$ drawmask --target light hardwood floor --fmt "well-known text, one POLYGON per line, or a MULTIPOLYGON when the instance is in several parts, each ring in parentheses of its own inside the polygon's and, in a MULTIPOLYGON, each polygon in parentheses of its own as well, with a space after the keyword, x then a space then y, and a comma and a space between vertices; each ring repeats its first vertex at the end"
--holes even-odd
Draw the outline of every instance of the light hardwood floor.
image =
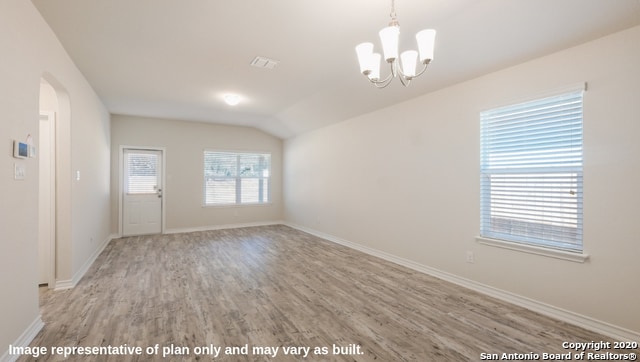
MULTIPOLYGON (((483 353, 538 353, 568 353, 561 345, 563 341, 584 342, 608 340, 603 336, 538 314, 284 226, 278 225, 180 234, 122 238, 111 241, 79 284, 72 290, 53 292, 41 288, 42 314, 45 326, 30 346, 140 346, 144 352, 139 356, 72 356, 69 360, 128 361, 162 360, 162 347, 188 347, 188 356, 167 356, 167 360, 262 361, 477 361, 483 353), (308 357, 284 355, 283 347, 311 347, 308 357), (219 356, 195 354, 196 346, 223 346, 219 356), (254 353, 253 346, 280 347, 275 358, 254 353), (224 347, 248 347, 247 354, 225 355, 224 347), (159 344, 159 354, 146 355, 145 348, 159 344), (314 347, 327 347, 328 355, 314 355, 314 347), (334 355, 333 345, 351 348, 334 355)), ((40 360, 63 360, 49 353, 40 360)), ((23 355, 19 361, 34 360, 23 355)))

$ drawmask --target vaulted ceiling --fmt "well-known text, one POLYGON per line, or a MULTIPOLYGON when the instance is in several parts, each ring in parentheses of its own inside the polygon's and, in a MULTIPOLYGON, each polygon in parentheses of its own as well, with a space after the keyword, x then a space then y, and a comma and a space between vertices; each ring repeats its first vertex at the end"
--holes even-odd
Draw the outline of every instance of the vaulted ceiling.
POLYGON ((640 0, 396 0, 396 9, 401 29, 400 49, 416 48, 414 34, 425 27, 437 29, 435 57, 427 72, 404 89, 398 81, 382 91, 374 88, 359 72, 354 46, 363 41, 371 41, 380 49, 377 32, 389 22, 390 0, 232 0, 32 0, 111 113, 249 126, 286 138, 359 115, 463 81, 640 24, 640 0), (272 71, 249 66, 256 55, 281 61, 272 71), (234 108, 225 104, 221 95, 227 92, 241 94, 242 102, 234 108))

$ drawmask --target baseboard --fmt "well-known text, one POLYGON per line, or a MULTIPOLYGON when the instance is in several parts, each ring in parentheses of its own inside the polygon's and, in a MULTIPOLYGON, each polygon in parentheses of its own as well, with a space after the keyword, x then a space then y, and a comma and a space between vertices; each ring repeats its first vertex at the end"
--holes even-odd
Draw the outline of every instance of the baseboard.
POLYGON ((75 286, 72 279, 67 279, 69 280, 56 280, 55 285, 54 291, 59 291, 68 289, 72 289, 75 286))
POLYGON ((282 225, 285 223, 282 221, 268 221, 264 222, 259 222, 243 223, 233 224, 215 225, 198 227, 186 228, 182 228, 166 229, 164 234, 171 234, 184 233, 204 231, 221 230, 226 229, 231 229, 247 227, 267 226, 274 225, 282 225))
MULTIPOLYGON (((15 342, 10 345, 17 347, 28 347, 31 342, 45 325, 39 315, 16 340, 15 342)), ((21 355, 10 355, 9 352, 8 345, 6 351, 0 357, 0 362, 13 362, 17 360, 21 355)))
POLYGON ((349 241, 299 225, 286 222, 283 224, 321 238, 365 253, 409 268, 461 286, 484 294, 528 309, 553 318, 593 331, 610 337, 617 341, 640 341, 640 332, 630 330, 601 321, 529 298, 496 288, 440 270, 366 246, 349 241))
POLYGON ((71 280, 58 280, 56 281, 54 290, 56 291, 74 288, 80 281, 98 257, 106 247, 110 241, 118 237, 116 234, 111 234, 96 248, 94 252, 78 271, 74 274, 71 280))

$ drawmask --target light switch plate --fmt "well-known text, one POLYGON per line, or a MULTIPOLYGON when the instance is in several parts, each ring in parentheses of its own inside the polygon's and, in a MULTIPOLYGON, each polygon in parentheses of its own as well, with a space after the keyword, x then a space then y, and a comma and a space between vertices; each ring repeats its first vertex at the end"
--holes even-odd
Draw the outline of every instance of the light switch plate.
POLYGON ((14 179, 17 180, 24 180, 26 176, 26 167, 24 164, 18 163, 14 163, 14 179))

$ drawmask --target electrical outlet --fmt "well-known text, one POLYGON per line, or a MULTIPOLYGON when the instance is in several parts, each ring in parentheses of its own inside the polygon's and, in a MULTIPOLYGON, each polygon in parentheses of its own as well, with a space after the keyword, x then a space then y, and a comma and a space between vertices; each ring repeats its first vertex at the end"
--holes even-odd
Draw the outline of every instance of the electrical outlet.
POLYGON ((475 257, 473 251, 467 251, 466 256, 466 262, 469 263, 474 263, 475 261, 475 257))

